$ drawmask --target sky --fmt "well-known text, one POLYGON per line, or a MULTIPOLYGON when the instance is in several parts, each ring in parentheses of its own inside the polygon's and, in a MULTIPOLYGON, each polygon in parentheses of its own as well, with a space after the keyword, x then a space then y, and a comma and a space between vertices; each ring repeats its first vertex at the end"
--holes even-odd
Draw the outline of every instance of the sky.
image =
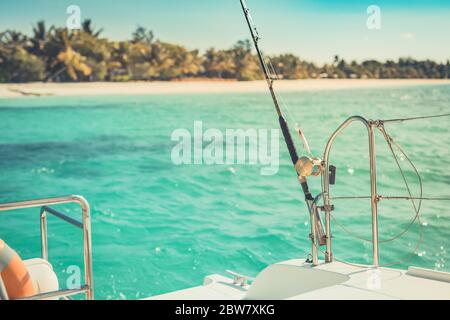
MULTIPOLYGON (((299 0, 246 0, 262 39, 262 47, 267 54, 292 53, 304 59, 318 63, 331 62, 335 54, 349 61, 372 59, 382 60, 409 57, 420 59, 432 59, 443 63, 450 58, 450 0, 299 0), (366 11, 371 4, 380 8, 380 29, 368 29, 367 20, 372 16, 366 11)), ((30 34, 33 24, 40 20, 44 20, 49 24, 64 26, 69 16, 66 12, 68 5, 79 5, 82 19, 91 18, 95 28, 104 28, 103 36, 116 40, 128 39, 139 24, 153 31, 157 39, 181 44, 190 49, 205 50, 210 47, 223 48, 231 47, 237 40, 249 38, 249 34, 240 5, 239 0, 52 0, 0 0, 0 30, 13 29, 30 34)))

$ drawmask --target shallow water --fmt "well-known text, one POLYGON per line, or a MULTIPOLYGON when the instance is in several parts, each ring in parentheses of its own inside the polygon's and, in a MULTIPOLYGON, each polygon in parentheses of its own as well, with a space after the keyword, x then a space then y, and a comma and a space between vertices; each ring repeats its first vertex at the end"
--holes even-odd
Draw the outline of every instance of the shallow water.
MULTIPOLYGON (((200 94, 189 95, 122 97, 53 97, 0 100, 0 202, 80 193, 89 200, 92 208, 93 249, 96 297, 103 299, 135 299, 201 284, 204 276, 229 269, 253 276, 268 264, 292 258, 305 258, 310 249, 308 220, 301 192, 284 146, 280 140, 281 162, 278 175, 260 176, 260 166, 240 165, 208 165, 173 166, 170 155, 175 143, 169 139, 173 130, 179 128, 193 129, 194 120, 202 120, 204 128, 277 128, 277 120, 268 94, 200 94)), ((337 126, 350 115, 358 114, 371 118, 392 118, 450 112, 450 85, 407 88, 284 93, 294 119, 300 121, 315 154, 321 155, 327 139, 337 126)), ((450 143, 449 118, 386 125, 387 130, 416 165, 423 177, 424 195, 450 197, 450 143)), ((426 201, 422 204, 421 219, 423 235, 419 250, 411 256, 419 237, 419 227, 416 223, 405 236, 393 242, 381 243, 381 264, 401 263, 395 267, 417 266, 450 271, 450 213, 447 202, 426 201)), ((338 167, 337 184, 332 190, 334 195, 368 195, 370 190, 368 172, 367 139, 363 126, 356 124, 348 128, 333 148, 333 163, 338 167)), ((38 209, 0 214, 0 235, 26 259, 40 254, 38 209)), ((64 287, 68 277, 67 268, 72 265, 82 266, 82 237, 79 231, 59 221, 49 218, 50 258, 64 287)), ((370 205, 368 200, 338 200, 334 214, 338 221, 360 237, 370 238, 370 205)), ((380 205, 380 239, 386 240, 401 232, 415 216, 409 201, 383 201, 380 205)), ((382 137, 377 136, 379 194, 397 196, 407 194, 397 169, 382 137)), ((371 244, 352 236, 333 223, 333 250, 336 258, 358 263, 371 263, 371 244)), ((402 156, 401 164, 416 196, 419 189, 413 171, 402 156)), ((74 217, 80 217, 77 207, 63 206, 74 217)), ((320 188, 320 181, 311 179, 311 188, 316 194, 320 188)))

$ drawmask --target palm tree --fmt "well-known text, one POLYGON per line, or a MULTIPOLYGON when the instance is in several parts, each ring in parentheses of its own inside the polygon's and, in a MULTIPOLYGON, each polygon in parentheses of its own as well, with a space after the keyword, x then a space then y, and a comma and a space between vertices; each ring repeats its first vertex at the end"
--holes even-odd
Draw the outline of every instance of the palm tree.
POLYGON ((135 43, 143 42, 149 44, 150 44, 153 42, 154 38, 154 34, 152 30, 147 31, 147 29, 141 26, 138 26, 136 30, 133 32, 132 37, 132 42, 135 43))
POLYGON ((232 55, 229 51, 222 50, 216 51, 213 47, 204 53, 204 59, 203 66, 205 70, 205 74, 207 77, 224 78, 231 78, 234 76, 236 67, 232 55))
POLYGON ((119 80, 129 80, 130 76, 129 59, 129 42, 125 41, 116 42, 112 43, 111 48, 111 57, 110 61, 108 65, 108 78, 114 81, 119 80))
POLYGON ((21 33, 13 30, 8 30, 0 34, 0 81, 5 82, 17 82, 38 81, 44 79, 45 66, 44 62, 35 55, 29 52, 29 39, 21 33))
POLYGON ((45 21, 39 21, 33 28, 33 35, 30 39, 31 45, 30 52, 39 56, 45 55, 44 54, 44 50, 47 43, 49 39, 49 34, 53 29, 54 31, 54 26, 51 26, 48 31, 45 24, 45 21))
MULTIPOLYGON (((249 40, 240 41, 232 48, 225 50, 208 49, 205 54, 200 55, 198 50, 189 50, 180 45, 154 40, 153 32, 140 26, 133 32, 131 40, 115 42, 99 37, 103 29, 95 30, 90 19, 82 22, 82 31, 70 32, 64 28, 47 27, 44 21, 37 22, 33 27, 30 37, 14 30, 0 31, 0 82, 21 82, 43 80, 72 81, 85 80, 94 81, 106 79, 116 81, 141 80, 169 80, 178 78, 200 76, 252 80, 261 78, 258 58, 252 52, 252 46, 249 40)), ((419 61, 409 58, 403 58, 396 61, 387 61, 383 63, 371 60, 360 63, 353 61, 348 63, 336 54, 333 62, 319 67, 312 63, 305 62, 293 54, 284 54, 273 57, 274 68, 285 78, 289 79, 326 77, 343 78, 351 77, 390 78, 400 77, 405 78, 450 78, 450 62, 438 63, 429 60, 419 61)))
POLYGON ((447 59, 446 66, 446 78, 449 79, 450 77, 450 61, 448 60, 447 59))
POLYGON ((76 81, 80 74, 84 76, 90 76, 93 70, 85 63, 86 58, 73 49, 71 42, 73 37, 73 33, 68 33, 67 29, 56 29, 52 32, 48 43, 46 47, 46 53, 48 54, 50 62, 49 68, 50 74, 45 81, 51 80, 61 75, 65 72, 69 79, 76 81))
POLYGON ((9 47, 21 46, 24 47, 27 45, 29 40, 27 36, 26 36, 20 32, 13 30, 7 30, 1 34, 0 39, 1 42, 4 46, 9 47))
POLYGON ((82 22, 82 31, 96 38, 98 38, 103 31, 103 29, 102 28, 96 31, 92 28, 92 21, 91 19, 87 19, 82 22))
POLYGON ((251 53, 251 44, 248 39, 243 41, 238 41, 234 47, 229 53, 232 54, 236 68, 236 72, 235 77, 239 80, 254 80, 261 79, 261 74, 260 69, 259 62, 256 56, 251 53))

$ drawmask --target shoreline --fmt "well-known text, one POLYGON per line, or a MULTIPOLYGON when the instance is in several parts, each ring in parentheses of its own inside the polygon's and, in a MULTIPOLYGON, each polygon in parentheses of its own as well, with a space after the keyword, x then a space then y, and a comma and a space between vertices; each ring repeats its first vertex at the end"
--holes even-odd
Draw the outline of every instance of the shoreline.
MULTIPOLYGON (((256 81, 200 80, 198 81, 171 81, 165 82, 161 81, 149 82, 102 82, 80 83, 37 83, 15 84, 0 84, 0 98, 64 96, 86 96, 127 95, 187 94, 216 93, 244 93, 267 92, 267 83, 263 80, 256 81)), ((306 80, 284 80, 276 81, 274 87, 281 92, 292 92, 338 90, 380 88, 421 86, 426 85, 450 85, 450 79, 334 79, 308 79, 306 80)))

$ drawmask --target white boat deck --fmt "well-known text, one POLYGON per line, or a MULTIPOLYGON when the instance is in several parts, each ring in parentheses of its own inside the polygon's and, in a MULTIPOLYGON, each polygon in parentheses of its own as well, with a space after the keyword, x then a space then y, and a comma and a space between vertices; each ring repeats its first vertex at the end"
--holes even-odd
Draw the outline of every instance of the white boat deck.
POLYGON ((408 271, 385 268, 375 269, 359 267, 337 262, 326 264, 322 262, 319 266, 314 267, 300 259, 295 259, 272 265, 261 272, 250 286, 242 287, 234 284, 232 279, 219 275, 212 275, 205 278, 204 285, 149 298, 151 299, 192 300, 263 300, 270 299, 319 300, 336 299, 340 300, 351 299, 365 300, 392 299, 414 300, 419 299, 450 299, 450 273, 411 267, 408 271))

